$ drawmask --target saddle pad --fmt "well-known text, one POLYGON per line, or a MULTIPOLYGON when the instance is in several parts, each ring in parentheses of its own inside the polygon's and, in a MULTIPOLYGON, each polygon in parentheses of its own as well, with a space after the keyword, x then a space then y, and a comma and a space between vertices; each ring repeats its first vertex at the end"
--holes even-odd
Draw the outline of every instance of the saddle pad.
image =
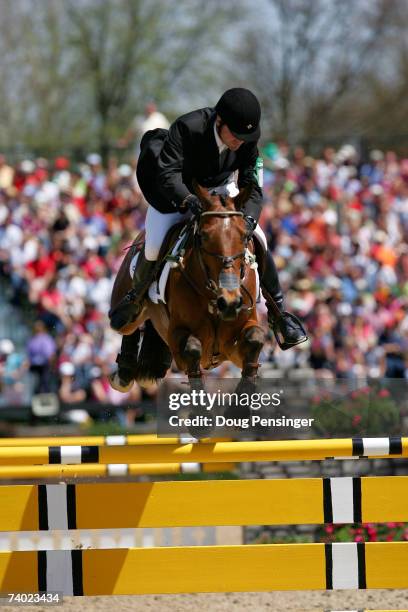
MULTIPOLYGON (((162 303, 166 303, 165 298, 165 291, 169 274, 172 265, 167 261, 164 266, 160 275, 159 281, 155 280, 149 287, 148 292, 149 299, 155 304, 162 303)), ((137 260, 139 253, 136 253, 130 263, 129 271, 131 278, 133 278, 137 260)), ((176 254, 184 237, 184 233, 182 232, 174 246, 171 252, 172 256, 176 254)))

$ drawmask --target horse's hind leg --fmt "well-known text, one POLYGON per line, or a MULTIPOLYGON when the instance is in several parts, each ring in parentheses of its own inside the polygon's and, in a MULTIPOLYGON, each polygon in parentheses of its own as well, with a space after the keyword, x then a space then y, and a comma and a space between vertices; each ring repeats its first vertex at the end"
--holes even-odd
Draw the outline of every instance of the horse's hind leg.
POLYGON ((118 365, 117 371, 110 375, 109 381, 113 389, 123 393, 129 392, 133 385, 135 377, 135 370, 137 366, 139 348, 140 348, 141 333, 139 329, 136 329, 132 334, 122 336, 122 341, 120 353, 118 355, 116 361, 118 365))
POLYGON ((147 320, 144 327, 142 342, 138 355, 137 363, 133 372, 135 380, 141 385, 155 382, 159 379, 164 378, 168 369, 170 368, 172 360, 172 355, 169 348, 154 327, 151 321, 147 320))

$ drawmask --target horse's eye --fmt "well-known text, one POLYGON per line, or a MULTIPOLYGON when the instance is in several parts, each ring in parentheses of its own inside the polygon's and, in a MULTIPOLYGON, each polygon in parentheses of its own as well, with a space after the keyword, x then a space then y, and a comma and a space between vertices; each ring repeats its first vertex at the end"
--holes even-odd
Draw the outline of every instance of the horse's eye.
POLYGON ((200 233, 202 240, 206 241, 204 240, 208 240, 209 236, 207 232, 201 232, 201 235, 200 233))

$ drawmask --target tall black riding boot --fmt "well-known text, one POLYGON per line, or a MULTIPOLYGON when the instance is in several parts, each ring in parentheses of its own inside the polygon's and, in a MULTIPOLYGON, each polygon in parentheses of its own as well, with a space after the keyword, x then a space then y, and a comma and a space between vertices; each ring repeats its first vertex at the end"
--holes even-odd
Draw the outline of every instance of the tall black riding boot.
POLYGON ((143 300, 145 293, 153 280, 157 265, 157 261, 150 261, 145 258, 144 246, 139 254, 136 265, 132 282, 133 286, 119 303, 109 313, 111 327, 116 330, 122 329, 125 325, 129 324, 137 318, 141 312, 143 307, 143 300))
POLYGON ((276 267, 271 254, 268 250, 265 260, 265 268, 261 282, 262 291, 265 298, 268 312, 268 323, 274 334, 279 345, 282 350, 286 350, 307 340, 308 336, 300 320, 294 315, 284 310, 284 298, 280 284, 276 267))

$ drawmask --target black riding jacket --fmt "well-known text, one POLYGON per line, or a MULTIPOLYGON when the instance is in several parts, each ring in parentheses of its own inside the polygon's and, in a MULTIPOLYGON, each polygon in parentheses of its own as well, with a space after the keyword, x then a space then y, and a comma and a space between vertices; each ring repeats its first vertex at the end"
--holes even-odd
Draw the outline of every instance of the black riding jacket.
POLYGON ((194 192, 192 183, 193 179, 206 188, 218 186, 226 183, 231 173, 238 170, 238 189, 252 185, 251 195, 244 206, 244 213, 258 220, 261 210, 263 196, 255 175, 256 162, 258 155, 257 142, 243 143, 236 152, 228 150, 226 156, 222 156, 222 165, 220 165, 220 156, 214 133, 214 124, 217 112, 211 108, 204 108, 189 113, 180 117, 171 125, 169 130, 158 129, 145 132, 141 142, 141 151, 137 167, 137 176, 140 187, 146 199, 154 208, 163 213, 175 212, 186 197, 194 192))

